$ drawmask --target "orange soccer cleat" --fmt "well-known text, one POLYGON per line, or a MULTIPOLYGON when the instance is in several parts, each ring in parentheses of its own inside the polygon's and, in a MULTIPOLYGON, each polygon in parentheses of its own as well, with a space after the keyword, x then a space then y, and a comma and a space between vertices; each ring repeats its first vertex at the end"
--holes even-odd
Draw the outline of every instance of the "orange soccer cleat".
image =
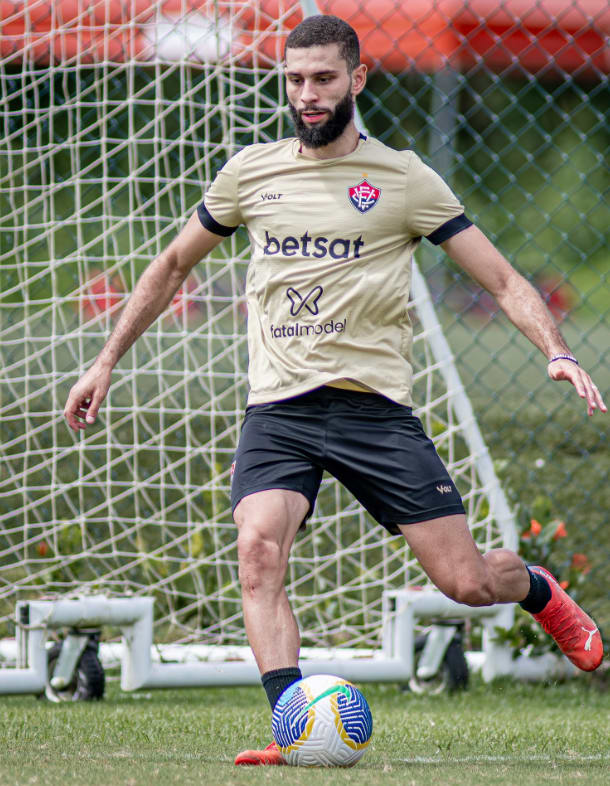
POLYGON ((530 566, 529 570, 547 579, 551 589, 551 598, 543 610, 532 616, 556 642, 561 650, 575 666, 585 671, 594 671, 600 664, 603 657, 603 643, 597 625, 559 585, 555 578, 544 568, 537 566, 530 566))
POLYGON ((285 764, 280 752, 275 742, 271 742, 264 750, 246 750, 237 755, 235 759, 235 765, 262 766, 280 766, 285 764))

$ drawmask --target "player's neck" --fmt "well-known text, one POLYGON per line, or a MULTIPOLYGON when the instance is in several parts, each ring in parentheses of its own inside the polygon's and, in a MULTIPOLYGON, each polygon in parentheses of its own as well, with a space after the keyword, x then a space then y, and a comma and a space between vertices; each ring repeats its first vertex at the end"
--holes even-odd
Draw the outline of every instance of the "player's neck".
POLYGON ((340 136, 330 144, 314 148, 308 147, 301 141, 299 152, 306 157, 322 160, 340 157, 350 154, 356 149, 359 143, 360 133, 356 127, 355 123, 352 121, 340 136))

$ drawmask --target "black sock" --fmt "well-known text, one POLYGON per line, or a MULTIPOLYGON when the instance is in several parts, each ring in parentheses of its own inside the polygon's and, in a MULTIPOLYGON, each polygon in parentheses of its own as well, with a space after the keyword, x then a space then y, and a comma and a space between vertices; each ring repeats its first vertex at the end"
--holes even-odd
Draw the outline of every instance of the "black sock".
POLYGON ((541 612, 551 598, 551 588, 546 578, 537 573, 532 571, 526 566, 530 577, 530 589, 528 594, 524 600, 519 603, 524 610, 536 615, 541 612))
POLYGON ((287 687, 302 678, 301 670, 297 667, 287 667, 266 672, 262 677, 262 683, 267 695, 272 712, 276 704, 280 696, 287 687))

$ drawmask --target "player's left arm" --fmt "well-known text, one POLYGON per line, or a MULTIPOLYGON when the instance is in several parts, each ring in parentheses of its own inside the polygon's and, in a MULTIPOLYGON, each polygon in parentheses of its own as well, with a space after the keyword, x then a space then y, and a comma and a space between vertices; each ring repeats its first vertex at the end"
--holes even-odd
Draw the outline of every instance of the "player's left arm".
MULTIPOLYGON (((502 309, 517 328, 550 359, 558 355, 572 355, 544 301, 527 280, 521 276, 477 227, 470 226, 442 243, 441 247, 453 260, 494 297, 502 309)), ((561 359, 550 362, 547 366, 549 377, 555 381, 566 380, 573 384, 580 397, 586 400, 589 416, 597 409, 607 413, 606 406, 599 391, 586 371, 573 361, 561 359)))

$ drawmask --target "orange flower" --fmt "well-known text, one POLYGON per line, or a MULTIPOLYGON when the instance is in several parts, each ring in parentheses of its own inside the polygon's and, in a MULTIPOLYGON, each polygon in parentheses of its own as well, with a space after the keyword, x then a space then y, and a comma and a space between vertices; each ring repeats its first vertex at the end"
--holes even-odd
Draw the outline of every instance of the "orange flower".
POLYGON ((531 519, 530 525, 530 531, 532 535, 536 536, 540 534, 542 530, 542 525, 535 519, 531 519))
POLYGON ((566 580, 559 582, 560 587, 565 590, 566 590, 569 585, 569 582, 566 580))
POLYGON ((574 553, 572 556, 571 565, 574 569, 584 574, 589 573, 591 569, 591 565, 589 561, 587 556, 583 553, 574 553))
POLYGON ((564 522, 562 520, 558 525, 553 536, 553 540, 556 540, 569 536, 564 522))

